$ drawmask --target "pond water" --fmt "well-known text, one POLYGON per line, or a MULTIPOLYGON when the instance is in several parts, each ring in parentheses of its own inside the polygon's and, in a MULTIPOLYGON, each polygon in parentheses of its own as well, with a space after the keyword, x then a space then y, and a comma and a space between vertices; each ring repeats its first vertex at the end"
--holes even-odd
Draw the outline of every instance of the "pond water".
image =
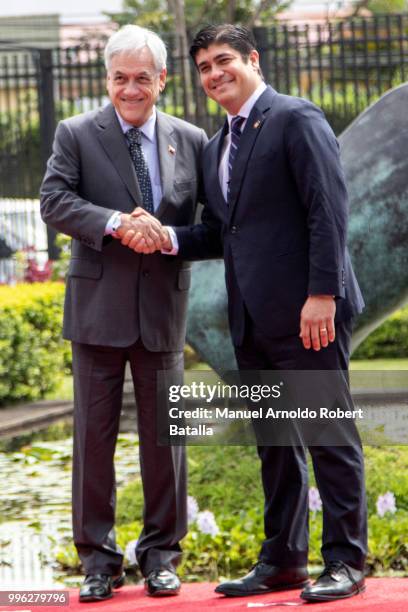
MULTIPOLYGON (((67 586, 77 581, 60 573, 55 565, 55 551, 67 538, 71 538, 71 473, 72 439, 65 429, 60 430, 64 437, 57 440, 47 440, 48 432, 36 436, 32 439, 19 443, 15 441, 12 448, 5 446, 0 454, 0 584, 2 589, 31 588, 51 588, 57 586, 67 586)), ((127 433, 119 435, 115 459, 117 482, 118 486, 125 484, 135 477, 139 471, 137 434, 127 433)))

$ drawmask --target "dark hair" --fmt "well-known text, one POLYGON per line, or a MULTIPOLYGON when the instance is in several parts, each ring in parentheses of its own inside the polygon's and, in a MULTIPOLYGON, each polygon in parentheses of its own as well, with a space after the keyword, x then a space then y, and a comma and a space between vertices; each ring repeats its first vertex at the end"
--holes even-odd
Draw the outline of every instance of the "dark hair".
POLYGON ((213 44, 227 44, 232 48, 239 52, 244 60, 247 61, 251 51, 256 48, 256 43, 249 29, 244 27, 231 24, 220 24, 218 25, 209 25, 199 31, 194 38, 189 53, 195 63, 196 54, 202 49, 206 49, 213 44))

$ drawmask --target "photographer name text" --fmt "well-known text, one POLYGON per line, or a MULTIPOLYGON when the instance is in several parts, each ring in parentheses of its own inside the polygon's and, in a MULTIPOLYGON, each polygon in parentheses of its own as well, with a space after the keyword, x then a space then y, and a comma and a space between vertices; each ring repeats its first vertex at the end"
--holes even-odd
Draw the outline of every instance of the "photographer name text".
MULTIPOLYGON (((208 408, 197 408, 190 410, 180 409, 176 407, 169 408, 169 419, 203 421, 248 420, 254 420, 272 419, 276 420, 295 419, 303 420, 326 419, 364 419, 363 410, 360 408, 353 410, 346 410, 339 408, 331 408, 321 407, 317 410, 306 407, 288 410, 279 410, 270 407, 266 409, 262 407, 252 410, 233 410, 229 408, 224 408, 216 407, 212 409, 208 408)), ((193 425, 186 425, 183 420, 183 425, 177 424, 169 424, 169 436, 210 436, 214 435, 214 430, 211 424, 201 423, 196 423, 193 425)))

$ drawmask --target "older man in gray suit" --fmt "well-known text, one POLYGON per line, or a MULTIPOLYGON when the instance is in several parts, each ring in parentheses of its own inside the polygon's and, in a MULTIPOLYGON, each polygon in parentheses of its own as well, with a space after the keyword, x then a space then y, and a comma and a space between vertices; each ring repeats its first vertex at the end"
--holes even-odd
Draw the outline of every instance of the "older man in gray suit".
POLYGON ((123 557, 114 537, 115 483, 113 459, 118 430, 126 361, 130 362, 137 404, 141 471, 144 494, 144 527, 135 550, 149 596, 178 594, 180 584, 175 569, 181 554, 179 542, 186 532, 186 476, 184 448, 157 445, 157 417, 167 406, 156 406, 156 380, 159 369, 182 376, 188 288, 190 284, 190 264, 159 252, 148 257, 134 252, 121 243, 123 236, 130 232, 143 237, 152 250, 160 246, 163 237, 161 225, 184 226, 193 221, 198 198, 201 154, 206 141, 205 133, 192 125, 156 110, 155 103, 166 82, 166 49, 161 39, 152 32, 136 26, 125 26, 111 37, 106 47, 107 86, 111 102, 108 106, 62 121, 57 128, 53 151, 41 189, 41 210, 44 221, 72 238, 72 255, 68 274, 64 321, 64 337, 72 341, 75 402, 73 478, 73 518, 74 540, 86 574, 80 593, 80 601, 94 601, 112 597, 112 590, 123 583, 122 565, 123 557), (139 206, 154 214, 157 222, 130 215, 139 206))

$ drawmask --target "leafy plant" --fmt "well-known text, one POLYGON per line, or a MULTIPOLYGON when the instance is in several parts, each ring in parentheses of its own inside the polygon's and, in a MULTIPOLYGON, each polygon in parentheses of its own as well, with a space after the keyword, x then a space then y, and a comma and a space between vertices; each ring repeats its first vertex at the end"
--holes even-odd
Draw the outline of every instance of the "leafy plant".
POLYGON ((64 286, 60 283, 39 283, 23 284, 13 286, 0 286, 0 406, 10 402, 39 399, 56 384, 60 376, 64 374, 70 363, 70 353, 69 346, 61 337, 64 286))
POLYGON ((406 358, 408 355, 408 306, 392 314, 386 321, 369 335, 356 350, 353 354, 353 359, 399 358, 406 358))
MULTIPOLYGON (((180 571, 185 580, 216 580, 241 574, 256 561, 263 538, 263 496, 260 478, 260 468, 255 447, 188 447, 189 492, 197 501, 200 509, 210 509, 214 514, 219 530, 214 537, 202 533, 196 523, 190 525, 189 532, 182 544, 184 553, 180 571)), ((406 542, 406 535, 408 527, 408 447, 391 447, 383 448, 365 447, 366 476, 369 522, 369 551, 366 566, 374 573, 390 571, 408 571, 408 548, 406 542), (387 512, 382 517, 378 516, 376 503, 379 496, 392 490, 396 501, 396 510, 394 514, 387 512)), ((124 550, 128 541, 137 539, 140 533, 143 508, 143 499, 140 479, 129 484, 119 492, 117 514, 118 540, 124 550)), ((310 511, 309 563, 313 566, 322 565, 321 553, 322 511, 310 511)), ((310 486, 316 485, 309 461, 310 486)))

